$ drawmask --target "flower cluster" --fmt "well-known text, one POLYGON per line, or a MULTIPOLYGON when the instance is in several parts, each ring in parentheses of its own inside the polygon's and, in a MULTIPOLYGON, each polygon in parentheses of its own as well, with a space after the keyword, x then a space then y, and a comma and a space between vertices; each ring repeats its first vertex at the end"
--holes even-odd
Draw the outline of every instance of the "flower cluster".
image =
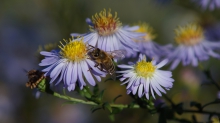
POLYGON ((118 69, 127 69, 125 70, 120 70, 116 71, 120 78, 119 80, 126 84, 128 94, 132 93, 133 95, 137 94, 140 99, 144 95, 148 100, 152 94, 154 99, 156 94, 160 96, 173 86, 174 79, 172 79, 172 71, 158 70, 168 63, 171 63, 171 69, 175 69, 180 62, 182 62, 184 66, 191 64, 194 66, 198 66, 199 61, 209 60, 209 56, 220 59, 220 55, 214 51, 220 49, 220 42, 209 42, 204 36, 202 27, 196 24, 189 24, 182 27, 178 27, 175 31, 176 35, 175 40, 177 44, 177 48, 170 44, 162 46, 153 41, 156 36, 153 32, 153 28, 145 23, 140 23, 134 26, 123 25, 118 18, 116 11, 113 16, 110 9, 107 12, 105 9, 99 13, 94 15, 91 19, 87 17, 86 21, 90 28, 89 32, 82 34, 74 33, 70 34, 75 38, 61 42, 58 49, 51 50, 50 52, 42 51, 39 53, 45 57, 39 65, 45 68, 41 71, 51 78, 50 83, 55 83, 55 85, 62 83, 69 91, 73 91, 77 85, 81 89, 88 84, 92 86, 96 86, 96 81, 101 81, 101 77, 105 77, 109 70, 111 75, 115 69, 113 58, 114 59, 120 55, 116 54, 123 50, 127 52, 127 56, 128 60, 132 56, 140 56, 136 64, 132 63, 129 65, 118 65, 118 69), (147 62, 146 57, 153 60, 148 61, 147 62))

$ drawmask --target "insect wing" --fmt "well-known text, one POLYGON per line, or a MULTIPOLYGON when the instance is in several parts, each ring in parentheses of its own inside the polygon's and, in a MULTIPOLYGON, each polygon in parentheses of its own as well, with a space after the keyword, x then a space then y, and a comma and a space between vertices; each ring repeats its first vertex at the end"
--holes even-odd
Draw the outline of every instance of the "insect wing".
POLYGON ((115 59, 121 59, 125 58, 126 52, 125 50, 116 50, 109 52, 113 57, 115 59))

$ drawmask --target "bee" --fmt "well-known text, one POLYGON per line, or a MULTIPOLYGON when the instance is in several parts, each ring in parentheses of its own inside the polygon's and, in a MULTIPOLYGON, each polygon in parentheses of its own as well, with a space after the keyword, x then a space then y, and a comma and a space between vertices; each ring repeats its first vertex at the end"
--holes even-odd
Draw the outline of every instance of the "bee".
POLYGON ((89 45, 91 47, 88 51, 88 54, 91 60, 92 60, 96 63, 94 67, 96 67, 100 70, 108 73, 111 75, 112 75, 116 72, 115 71, 114 59, 121 59, 125 57, 125 53, 127 53, 123 50, 114 50, 116 51, 107 52, 93 46, 89 45))

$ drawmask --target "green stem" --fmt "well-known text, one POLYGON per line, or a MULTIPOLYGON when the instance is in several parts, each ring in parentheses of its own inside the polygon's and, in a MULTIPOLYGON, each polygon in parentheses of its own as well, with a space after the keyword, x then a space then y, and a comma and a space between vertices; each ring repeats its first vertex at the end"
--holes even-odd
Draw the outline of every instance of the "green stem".
POLYGON ((175 107, 175 105, 173 101, 166 95, 164 93, 163 97, 170 103, 171 103, 172 107, 175 107))
POLYGON ((184 109, 183 112, 186 113, 195 113, 206 114, 210 114, 208 115, 212 114, 220 116, 220 113, 216 112, 203 111, 199 111, 195 110, 184 109))
MULTIPOLYGON (((70 101, 72 101, 78 103, 90 105, 94 105, 92 106, 98 105, 98 104, 91 101, 87 101, 80 99, 73 98, 66 95, 62 95, 58 93, 54 92, 52 95, 56 97, 70 101)), ((123 108, 128 108, 129 106, 128 105, 118 104, 114 104, 110 103, 111 108, 112 107, 119 108, 125 109, 123 108)), ((140 108, 139 105, 135 104, 132 108, 140 108)))
POLYGON ((203 110, 206 106, 208 106, 212 104, 216 104, 220 103, 220 101, 219 100, 215 100, 215 101, 208 103, 203 106, 202 107, 203 110))
POLYGON ((64 95, 62 95, 58 93, 54 92, 52 95, 56 97, 70 101, 71 101, 84 104, 93 105, 97 105, 97 104, 91 101, 87 101, 79 99, 74 98, 64 95))
POLYGON ((209 70, 206 70, 204 71, 206 75, 210 80, 211 83, 215 85, 218 90, 220 90, 220 87, 211 76, 211 74, 209 70))

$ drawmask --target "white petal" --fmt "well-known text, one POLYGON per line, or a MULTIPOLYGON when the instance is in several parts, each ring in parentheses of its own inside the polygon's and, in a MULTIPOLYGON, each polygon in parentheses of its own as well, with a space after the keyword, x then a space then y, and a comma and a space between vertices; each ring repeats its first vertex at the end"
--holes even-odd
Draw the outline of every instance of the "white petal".
POLYGON ((82 72, 82 68, 81 64, 77 64, 79 65, 77 70, 78 72, 78 74, 79 86, 82 91, 83 87, 83 86, 87 85, 86 84, 83 78, 82 72))
MULTIPOLYGON (((155 99, 154 92, 152 86, 152 84, 150 87, 151 93, 154 99, 155 99)), ((150 79, 150 85, 152 81, 150 79)))
POLYGON ((158 74, 168 77, 172 77, 172 72, 171 71, 159 70, 158 69, 154 72, 156 73, 160 73, 158 74))
POLYGON ((157 65, 156 64, 157 68, 161 68, 162 67, 166 64, 168 63, 168 59, 166 59, 162 61, 157 65))
POLYGON ((132 89, 132 94, 135 95, 139 86, 133 86, 131 87, 132 89))
POLYGON ((149 93, 149 89, 150 81, 148 77, 146 81, 144 84, 144 91, 145 93, 149 93))
POLYGON ((166 91, 161 87, 159 82, 154 78, 156 77, 151 78, 153 79, 155 87, 160 91, 164 93, 166 93, 166 91))
POLYGON ((160 92, 156 87, 155 85, 156 81, 152 80, 150 84, 151 84, 151 88, 152 86, 154 90, 157 94, 157 95, 162 96, 160 92))
POLYGON ((81 64, 82 70, 85 77, 88 82, 93 86, 95 86, 95 84, 96 84, 94 79, 91 74, 87 65, 85 61, 83 61, 79 64, 81 64))
POLYGON ((123 68, 133 68, 133 66, 125 65, 118 65, 118 67, 123 68))
POLYGON ((65 80, 67 85, 70 85, 72 80, 72 69, 73 65, 72 62, 69 62, 67 66, 67 69, 65 75, 65 80))
POLYGON ((78 63, 74 63, 72 70, 72 79, 71 83, 74 84, 72 83, 76 83, 77 79, 77 75, 78 75, 77 71, 78 67, 78 63))
POLYGON ((143 84, 140 84, 139 86, 138 95, 140 99, 143 95, 143 84))

